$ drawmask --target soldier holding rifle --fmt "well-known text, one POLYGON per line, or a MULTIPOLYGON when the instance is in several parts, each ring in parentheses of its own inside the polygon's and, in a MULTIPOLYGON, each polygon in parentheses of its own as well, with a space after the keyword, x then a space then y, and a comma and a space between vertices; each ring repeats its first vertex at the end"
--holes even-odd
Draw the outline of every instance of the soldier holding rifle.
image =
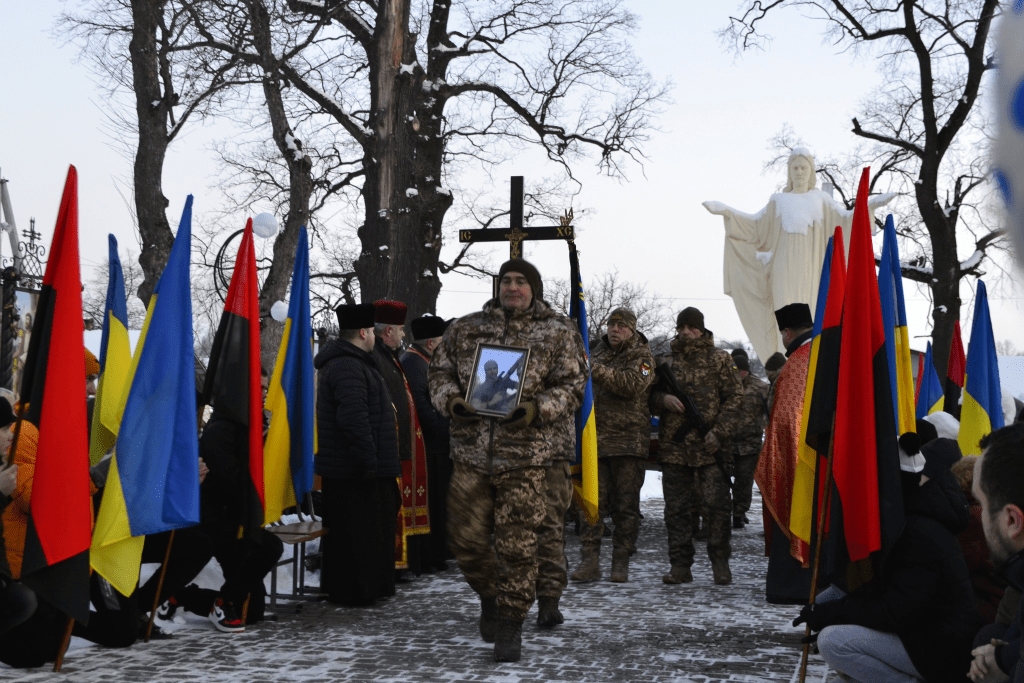
POLYGON ((715 584, 731 583, 730 557, 731 511, 728 472, 730 466, 726 441, 733 428, 730 422, 738 412, 743 387, 728 353, 714 347, 713 333, 705 328, 703 315, 697 308, 687 307, 677 316, 677 335, 671 345, 671 354, 664 359, 668 366, 661 370, 663 378, 651 393, 651 411, 661 415, 660 432, 668 437, 660 441, 659 462, 662 468, 665 503, 664 515, 667 528, 671 569, 662 579, 667 584, 689 583, 693 580, 691 568, 694 560, 692 509, 699 500, 708 511, 709 523, 708 549, 715 584))

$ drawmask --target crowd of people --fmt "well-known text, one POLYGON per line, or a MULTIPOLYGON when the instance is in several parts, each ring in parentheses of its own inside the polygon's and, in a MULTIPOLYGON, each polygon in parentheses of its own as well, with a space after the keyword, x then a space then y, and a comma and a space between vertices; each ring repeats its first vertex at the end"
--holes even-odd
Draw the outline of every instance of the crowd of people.
MULTIPOLYGON (((764 597, 769 603, 803 605, 793 625, 808 624, 818 650, 843 681, 1024 681, 1019 599, 1024 570, 1024 425, 1014 424, 986 436, 981 457, 962 458, 950 425, 939 418, 919 422, 920 463, 901 472, 905 524, 896 543, 869 581, 846 581, 841 571, 827 571, 812 602, 810 547, 789 529, 813 321, 807 304, 789 304, 775 314, 786 351, 767 360, 768 383, 754 376, 745 351, 719 349, 698 308, 681 310, 668 354, 655 357, 633 311, 623 307, 610 312, 604 334, 586 350, 576 325, 544 301, 541 275, 529 261, 512 258, 498 272, 497 295, 479 311, 449 322, 430 315, 409 321, 413 341, 403 350, 408 308, 395 300, 338 307, 339 335, 316 354, 318 451, 314 460, 322 497, 321 590, 332 603, 360 609, 390 597, 410 574, 448 570, 453 559, 480 601, 479 633, 500 663, 521 659, 523 622, 536 600, 539 627, 552 629, 564 621, 559 602, 568 583, 602 579, 602 539, 611 538, 611 582, 626 583, 641 524, 640 495, 649 455, 652 416, 659 418, 658 466, 662 473, 668 542, 665 585, 689 584, 700 567, 696 542, 704 541, 714 584, 731 584, 731 535, 748 524, 754 482, 761 492, 768 571, 764 597), (576 448, 575 413, 584 401, 588 376, 592 383, 598 458, 597 515, 580 515, 580 565, 569 575, 565 531, 573 493, 570 463, 576 448), (481 347, 529 351, 505 371, 481 347)), ((247 427, 215 408, 200 437, 201 524, 145 539, 144 562, 167 563, 162 585, 152 577, 126 598, 96 573, 91 577, 93 618, 74 632, 101 645, 123 648, 136 640, 153 604, 162 620, 182 609, 206 615, 220 632, 237 633, 264 615, 264 579, 283 553, 275 534, 246 524, 247 427), (219 590, 201 590, 191 582, 213 557, 225 575, 219 590)), ((0 661, 15 667, 38 666, 56 656, 66 618, 18 581, 3 579, 0 590, 0 661)), ((24 421, 12 452, 16 396, 0 397, 0 447, 5 453, 0 482, 6 575, 17 576, 16 535, 25 533, 37 431, 24 421)), ((90 471, 97 494, 105 484, 105 459, 90 471)))

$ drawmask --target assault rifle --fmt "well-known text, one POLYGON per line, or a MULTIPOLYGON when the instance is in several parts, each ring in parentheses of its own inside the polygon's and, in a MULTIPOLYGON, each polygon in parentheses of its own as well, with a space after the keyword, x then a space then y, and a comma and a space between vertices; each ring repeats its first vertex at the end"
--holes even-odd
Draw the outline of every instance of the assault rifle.
MULTIPOLYGON (((673 442, 682 443, 689 432, 696 429, 698 434, 702 439, 710 432, 710 428, 707 424, 691 396, 681 388, 668 363, 659 364, 655 371, 658 380, 659 388, 676 397, 683 405, 685 410, 682 424, 672 437, 673 442)), ((729 488, 733 488, 732 475, 724 460, 722 447, 714 455, 715 463, 721 471, 729 488)))
POLYGON ((700 437, 704 438, 710 430, 691 396, 681 388, 668 363, 662 363, 656 367, 655 374, 663 390, 679 399, 685 409, 683 423, 672 437, 673 442, 682 443, 686 436, 691 430, 696 429, 700 437))

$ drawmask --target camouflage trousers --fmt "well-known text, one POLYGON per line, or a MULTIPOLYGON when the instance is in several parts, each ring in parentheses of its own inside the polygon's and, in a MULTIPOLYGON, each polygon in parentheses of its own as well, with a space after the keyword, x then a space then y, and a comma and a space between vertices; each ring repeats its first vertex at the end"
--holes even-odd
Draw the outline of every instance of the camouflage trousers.
POLYGON ((750 510, 752 502, 752 490, 754 482, 754 475, 759 457, 759 453, 755 453, 742 455, 738 454, 734 455, 735 478, 734 476, 732 515, 738 517, 743 515, 750 510))
POLYGON ((640 523, 639 510, 640 491, 645 477, 644 463, 642 459, 633 457, 610 457, 598 459, 599 493, 599 518, 596 524, 590 525, 584 517, 581 523, 581 544, 586 555, 587 548, 599 548, 605 527, 604 519, 610 515, 613 524, 612 545, 614 550, 625 549, 631 554, 635 552, 640 523))
POLYGON ((547 502, 545 514, 537 530, 538 576, 536 586, 537 597, 560 598, 568 582, 565 552, 565 515, 572 499, 573 489, 569 461, 555 461, 546 471, 545 481, 547 502))
POLYGON ((545 479, 548 467, 528 467, 490 475, 459 462, 455 462, 448 495, 448 521, 449 545, 470 587, 482 597, 497 597, 499 616, 522 621, 533 604, 538 571, 537 531, 545 514, 546 506, 545 479))
POLYGON ((730 546, 731 528, 731 503, 728 484, 721 469, 715 464, 695 468, 687 466, 664 463, 662 479, 665 503, 664 517, 668 534, 669 556, 672 567, 689 567, 693 565, 695 550, 692 539, 694 509, 698 504, 708 512, 709 531, 707 545, 709 558, 728 560, 731 554, 730 546))

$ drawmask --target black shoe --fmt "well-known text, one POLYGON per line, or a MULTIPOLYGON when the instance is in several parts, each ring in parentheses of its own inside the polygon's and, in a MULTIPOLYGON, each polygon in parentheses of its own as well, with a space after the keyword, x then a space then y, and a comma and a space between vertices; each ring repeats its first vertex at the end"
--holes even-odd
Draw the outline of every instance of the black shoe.
POLYGON ((504 618, 499 623, 495 641, 494 658, 496 662, 515 662, 520 660, 521 654, 522 621, 504 618))
POLYGON ((157 608, 156 617, 164 621, 172 621, 179 606, 173 595, 171 597, 157 608))
POLYGON ((741 529, 744 527, 745 523, 743 516, 733 516, 733 528, 737 529, 741 529))
POLYGON ((208 616, 209 619, 219 631, 226 633, 240 633, 245 631, 245 626, 241 619, 237 614, 233 604, 224 600, 221 598, 217 598, 214 603, 208 616))

